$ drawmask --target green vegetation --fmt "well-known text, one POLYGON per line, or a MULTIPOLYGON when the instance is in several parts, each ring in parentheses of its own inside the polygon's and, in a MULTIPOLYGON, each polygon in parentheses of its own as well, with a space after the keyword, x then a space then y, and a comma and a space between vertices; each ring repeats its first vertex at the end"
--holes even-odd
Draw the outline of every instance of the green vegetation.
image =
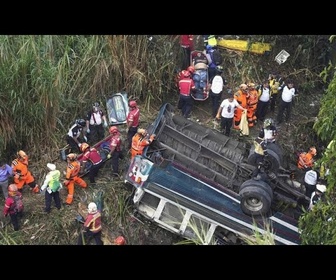
MULTIPOLYGON (((90 105, 95 101, 104 102, 111 93, 126 91, 129 97, 140 100, 144 114, 143 122, 149 122, 156 113, 156 107, 165 102, 174 102, 177 98, 174 76, 179 69, 181 55, 178 36, 164 35, 153 36, 153 41, 142 35, 24 35, 20 36, 0 35, 0 77, 1 81, 0 92, 0 154, 10 161, 17 150, 24 149, 29 154, 33 173, 41 181, 46 163, 58 160, 59 150, 66 144, 63 137, 74 120, 83 116, 90 105)), ((326 55, 331 48, 334 36, 320 35, 255 35, 244 37, 252 41, 270 42, 273 46, 272 53, 267 56, 259 56, 223 50, 225 74, 230 86, 234 88, 244 81, 254 81, 258 84, 273 71, 295 80, 301 89, 295 110, 302 117, 290 134, 291 142, 283 143, 284 150, 292 161, 294 151, 299 148, 306 148, 313 144, 319 147, 318 151, 323 152, 330 141, 336 138, 336 101, 335 54, 326 55), (278 66, 274 61, 275 55, 283 49, 287 50, 291 55, 287 62, 278 66), (307 116, 307 112, 318 117, 317 119, 307 116), (309 105, 315 101, 314 107, 309 105)), ((0 244, 72 244, 77 237, 73 235, 79 227, 72 221, 77 211, 71 208, 56 214, 52 213, 52 219, 46 219, 43 211, 44 197, 35 197, 27 191, 26 198, 28 211, 24 220, 26 230, 14 232, 6 226, 0 232, 0 244), (57 235, 51 234, 49 228, 53 232, 57 231, 57 235)), ((335 244, 335 193, 334 189, 336 177, 335 144, 329 154, 322 157, 320 163, 327 165, 330 171, 326 201, 320 204, 311 212, 306 213, 300 221, 300 229, 302 233, 302 244, 335 244)), ((124 217, 129 210, 124 201, 129 194, 121 182, 110 182, 110 178, 103 180, 105 221, 113 229, 119 228, 119 233, 124 233, 133 226, 134 232, 134 243, 142 238, 142 232, 124 217)), ((195 36, 196 49, 202 47, 201 36, 195 36)), ((82 189, 76 189, 76 193, 83 194, 82 189)))

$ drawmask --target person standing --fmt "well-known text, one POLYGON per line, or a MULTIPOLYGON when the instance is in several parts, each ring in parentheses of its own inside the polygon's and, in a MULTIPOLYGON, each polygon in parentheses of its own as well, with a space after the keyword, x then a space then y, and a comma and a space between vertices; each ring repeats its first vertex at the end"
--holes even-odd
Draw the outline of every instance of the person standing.
POLYGON ((8 192, 9 178, 12 178, 13 176, 13 171, 12 167, 7 164, 6 163, 4 159, 0 159, 0 185, 2 189, 2 190, 5 200, 8 196, 8 192))
POLYGON ((286 115, 286 119, 285 117, 286 122, 289 122, 291 117, 292 105, 293 97, 296 96, 295 91, 294 85, 292 81, 288 81, 286 87, 285 85, 282 91, 280 103, 278 112, 277 119, 278 124, 281 124, 283 120, 283 116, 286 115))
POLYGON ((270 90, 268 81, 264 81, 262 85, 260 87, 259 85, 258 93, 259 97, 257 105, 256 114, 257 120, 259 120, 263 122, 268 111, 268 108, 270 100, 270 90))
POLYGON ((212 104, 212 117, 215 118, 219 108, 223 90, 224 86, 224 81, 222 77, 223 67, 221 66, 217 66, 216 68, 216 72, 215 76, 210 81, 209 87, 210 85, 210 96, 212 104))
POLYGON ((182 65, 181 69, 187 69, 187 68, 190 64, 190 59, 191 53, 194 49, 193 35, 180 35, 180 45, 182 49, 182 65))
POLYGON ((247 104, 249 96, 248 90, 248 86, 246 84, 242 84, 239 86, 239 90, 235 93, 234 94, 234 98, 243 108, 242 110, 239 106, 234 112, 234 127, 235 129, 239 129, 239 125, 242 117, 242 111, 245 109, 247 109, 247 104))
POLYGON ((84 138, 84 140, 85 140, 83 128, 86 126, 86 121, 83 119, 78 119, 74 122, 76 123, 72 125, 67 134, 66 139, 67 143, 70 147, 70 153, 80 153, 80 149, 79 148, 84 138))
POLYGON ((45 211, 46 213, 50 213, 51 209, 51 203, 53 199, 56 207, 59 211, 61 208, 61 202, 60 198, 59 191, 62 187, 61 183, 60 182, 60 175, 61 175, 60 171, 56 169, 56 165, 48 162, 47 167, 50 170, 46 176, 46 177, 42 186, 41 187, 41 192, 45 189, 46 189, 45 194, 45 211))
POLYGON ((306 196, 311 197, 312 193, 315 191, 316 185, 319 179, 319 173, 313 169, 309 167, 305 174, 304 179, 305 192, 306 196))
POLYGON ((112 126, 111 128, 110 126, 109 132, 112 136, 111 140, 110 141, 110 151, 108 155, 107 156, 108 159, 112 157, 111 162, 112 160, 112 171, 113 171, 112 175, 116 177, 120 176, 119 175, 119 161, 120 157, 122 159, 123 157, 121 147, 122 142, 120 137, 120 133, 117 127, 116 126, 112 126))
POLYGON ((94 144, 102 140, 105 136, 105 129, 103 129, 108 127, 107 119, 105 114, 101 108, 99 102, 95 102, 92 106, 92 109, 87 113, 86 118, 86 132, 88 136, 88 141, 90 144, 94 144))
POLYGON ((247 101, 247 115, 248 125, 249 127, 253 127, 256 124, 257 120, 256 113, 258 101, 258 92, 255 87, 255 84, 250 82, 248 85, 249 97, 247 101))
POLYGON ((281 80, 281 78, 278 78, 277 75, 273 74, 270 74, 269 77, 270 95, 270 108, 271 112, 274 112, 275 108, 276 104, 277 105, 279 97, 279 87, 280 89, 282 88, 280 84, 281 80))
POLYGON ((185 69, 182 73, 183 77, 179 82, 179 96, 178 107, 182 112, 182 116, 186 118, 189 118, 192 110, 193 104, 193 99, 190 92, 195 91, 195 85, 193 80, 190 76, 190 72, 186 70, 185 69))
POLYGON ((130 102, 129 100, 129 106, 130 110, 127 116, 127 120, 126 118, 127 124, 127 130, 128 128, 127 135, 127 148, 128 150, 131 149, 132 139, 133 137, 136 133, 139 126, 140 118, 140 110, 137 105, 137 103, 135 100, 131 100, 130 102))
POLYGON ((101 156, 96 148, 92 147, 87 143, 82 143, 81 148, 81 152, 83 153, 81 170, 83 173, 85 169, 88 162, 89 160, 92 165, 89 170, 88 176, 89 176, 90 183, 95 183, 95 178, 98 174, 99 170, 101 167, 103 163, 102 157, 101 156))
POLYGON ((155 138, 155 134, 149 135, 146 129, 139 128, 137 132, 134 136, 132 140, 131 155, 131 160, 137 155, 142 155, 143 153, 144 148, 149 145, 153 142, 155 138))
POLYGON ((326 185, 322 184, 316 184, 316 188, 314 192, 312 193, 308 210, 310 210, 311 211, 318 202, 323 198, 324 194, 326 191, 326 185))
POLYGON ((79 178, 80 167, 81 169, 80 163, 77 159, 77 155, 75 153, 71 153, 67 155, 67 161, 66 176, 66 180, 64 181, 64 185, 66 186, 68 190, 68 194, 66 200, 66 204, 70 205, 73 201, 74 192, 75 186, 75 184, 81 186, 79 187, 85 188, 87 187, 87 183, 80 177, 79 178))
POLYGON ((220 119, 221 121, 220 125, 223 132, 226 136, 230 136, 230 132, 233 125, 234 111, 236 107, 242 109, 240 110, 246 111, 246 109, 241 106, 234 97, 233 93, 232 92, 228 98, 223 100, 218 110, 216 117, 216 119, 220 119))
POLYGON ((3 213, 5 217, 10 216, 11 222, 15 231, 19 231, 19 222, 18 218, 22 218, 23 214, 24 207, 22 199, 22 195, 15 184, 10 184, 8 187, 8 196, 5 200, 5 204, 3 209, 3 213))
POLYGON ((22 150, 21 150, 17 152, 17 158, 12 161, 12 165, 11 166, 13 171, 14 177, 14 182, 16 185, 19 191, 22 192, 23 188, 25 185, 29 185, 29 186, 34 193, 39 193, 39 187, 37 183, 36 184, 35 179, 31 172, 29 171, 28 166, 28 162, 29 160, 27 154, 22 150))
POLYGON ((91 240, 94 239, 97 246, 98 245, 103 245, 103 242, 101 238, 102 232, 102 228, 101 213, 98 209, 96 204, 94 202, 90 202, 88 206, 88 214, 83 225, 83 229, 82 229, 77 241, 77 245, 83 245, 90 244, 91 240))

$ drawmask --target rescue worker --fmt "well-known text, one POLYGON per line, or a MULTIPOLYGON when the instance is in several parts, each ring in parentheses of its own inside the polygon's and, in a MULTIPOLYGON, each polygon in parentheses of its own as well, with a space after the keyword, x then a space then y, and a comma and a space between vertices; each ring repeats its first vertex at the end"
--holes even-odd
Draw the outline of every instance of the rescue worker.
MULTIPOLYGON (((234 94, 234 98, 238 103, 239 105, 245 109, 247 109, 247 101, 249 97, 248 90, 248 88, 246 84, 242 84, 239 86, 239 90, 234 94)), ((243 110, 241 108, 237 107, 234 112, 234 127, 235 129, 239 129, 239 125, 241 120, 243 110)))
POLYGON ((103 163, 102 157, 101 156, 96 148, 92 147, 87 143, 82 143, 81 148, 81 152, 83 153, 81 171, 82 173, 86 169, 88 161, 92 164, 89 170, 88 176, 89 176, 90 183, 95 183, 95 178, 98 174, 99 170, 101 167, 103 163))
POLYGON ((85 245, 90 244, 91 240, 94 239, 97 246, 98 245, 103 245, 103 242, 101 238, 102 230, 101 212, 98 209, 96 203, 92 202, 90 202, 88 206, 88 214, 83 225, 83 228, 78 238, 77 245, 85 245))
POLYGON ((77 155, 75 153, 71 153, 67 155, 67 162, 66 175, 66 179, 63 184, 67 187, 68 191, 66 202, 68 205, 72 204, 73 200, 75 185, 75 184, 81 186, 79 187, 85 188, 87 187, 87 183, 80 177, 79 178, 79 174, 81 167, 80 163, 77 159, 77 155))
POLYGON ((274 74, 270 74, 269 77, 270 94, 270 108, 271 112, 274 112, 275 108, 275 106, 279 97, 279 88, 281 89, 280 83, 281 79, 282 78, 276 78, 278 77, 274 74))
POLYGON ((87 113, 86 118, 86 132, 88 136, 88 141, 90 144, 94 144, 102 140, 105 136, 105 132, 104 128, 108 127, 106 116, 104 112, 101 108, 99 102, 95 102, 92 106, 92 109, 87 113))
POLYGON ((123 157, 121 147, 122 142, 118 128, 116 126, 112 126, 111 128, 110 126, 109 132, 112 136, 111 140, 110 141, 110 151, 107 156, 108 159, 112 157, 111 162, 112 160, 112 171, 113 171, 112 175, 118 177, 119 175, 119 159, 123 159, 123 157))
POLYGON ((310 210, 311 211, 314 207, 323 197, 326 191, 326 185, 322 184, 316 184, 316 188, 314 192, 312 193, 308 210, 310 210))
POLYGON ((274 122, 273 119, 269 118, 268 118, 264 121, 262 129, 260 130, 259 135, 258 137, 264 140, 265 143, 271 143, 275 142, 276 138, 276 137, 278 134, 278 132, 274 122))
POLYGON ((0 159, 0 185, 2 189, 2 190, 5 200, 8 196, 8 192, 9 178, 12 179, 13 179, 13 170, 11 166, 6 163, 4 159, 0 159))
POLYGON ((312 168, 314 164, 314 156, 316 156, 317 152, 316 148, 313 145, 309 150, 308 152, 303 152, 299 154, 297 165, 299 169, 303 170, 307 170, 308 168, 312 168))
POLYGON ((180 69, 186 69, 190 63, 190 59, 191 53, 194 49, 194 43, 193 39, 194 39, 193 35, 180 35, 180 45, 182 49, 182 68, 180 69))
POLYGON ((292 81, 287 81, 287 85, 283 88, 281 96, 277 119, 278 124, 281 124, 283 120, 284 115, 286 116, 285 119, 286 122, 289 122, 291 115, 292 107, 293 97, 297 96, 296 91, 294 87, 294 85, 292 81))
POLYGON ((247 113, 248 125, 249 127, 253 127, 257 122, 256 112, 257 108, 258 100, 258 92, 256 89, 255 84, 250 82, 250 83, 246 84, 248 85, 248 93, 249 97, 247 101, 247 113))
POLYGON ((154 141, 156 135, 155 134, 149 135, 146 129, 139 128, 132 140, 131 155, 131 160, 137 155, 142 155, 143 153, 144 148, 149 145, 154 141))
POLYGON ((193 80, 190 76, 190 72, 186 70, 184 70, 182 74, 184 78, 179 81, 179 93, 178 109, 181 109, 182 113, 182 117, 189 118, 192 110, 193 104, 193 99, 190 92, 195 91, 195 85, 193 80))
POLYGON ((259 86, 258 91, 258 100, 256 112, 256 116, 257 120, 264 121, 265 119, 266 113, 267 115, 270 99, 270 92, 269 85, 268 81, 264 81, 262 85, 259 86))
POLYGON ((22 218, 23 214, 24 207, 22 201, 22 196, 21 192, 19 192, 17 187, 16 184, 10 184, 8 187, 8 196, 5 200, 5 203, 3 211, 4 216, 6 217, 9 215, 15 232, 19 230, 19 222, 18 218, 22 218), (20 205, 16 205, 19 203, 18 198, 20 201, 20 205))
POLYGON ((47 167, 49 170, 43 183, 41 187, 41 192, 45 189, 46 189, 45 194, 45 211, 46 213, 50 213, 51 209, 51 203, 53 199, 56 207, 59 211, 61 208, 61 202, 60 198, 59 191, 62 187, 62 185, 60 181, 60 175, 61 175, 60 171, 56 169, 56 165, 48 162, 47 167))
POLYGON ((28 166, 28 162, 29 160, 27 154, 22 150, 21 150, 17 152, 17 158, 13 160, 11 166, 13 171, 14 177, 14 182, 16 185, 19 191, 22 192, 23 188, 25 185, 29 185, 29 186, 34 193, 39 193, 39 187, 37 183, 36 184, 35 179, 31 172, 29 171, 28 166))
POLYGON ((86 125, 86 121, 83 119, 76 119, 75 124, 72 125, 67 134, 66 139, 67 143, 70 147, 70 153, 80 153, 80 149, 79 148, 84 139, 85 141, 86 136, 84 136, 84 132, 83 129, 86 125))
POLYGON ((127 120, 126 118, 127 124, 127 147, 128 151, 131 147, 133 137, 136 133, 139 126, 140 120, 140 110, 137 105, 137 103, 135 100, 131 100, 130 102, 129 100, 129 106, 130 110, 127 116, 127 120))
POLYGON ((223 132, 226 136, 230 136, 230 132, 233 124, 234 113, 234 109, 237 107, 243 109, 241 110, 245 110, 234 98, 234 94, 231 92, 228 97, 228 98, 223 100, 221 103, 216 116, 216 119, 221 120, 220 125, 221 128, 223 132))
POLYGON ((316 185, 319 179, 319 173, 312 168, 308 168, 306 172, 304 177, 305 195, 309 197, 311 197, 312 193, 315 191, 316 185))
POLYGON ((209 85, 210 89, 210 96, 212 104, 212 117, 215 118, 219 108, 223 90, 224 86, 224 80, 222 76, 223 71, 223 67, 222 66, 218 66, 215 68, 216 70, 214 77, 210 81, 209 85))

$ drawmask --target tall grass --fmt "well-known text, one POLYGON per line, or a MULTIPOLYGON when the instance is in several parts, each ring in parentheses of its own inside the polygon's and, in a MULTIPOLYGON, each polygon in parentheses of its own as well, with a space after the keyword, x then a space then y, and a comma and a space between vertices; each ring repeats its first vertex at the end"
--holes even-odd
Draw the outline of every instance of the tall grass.
POLYGON ((110 93, 125 91, 133 98, 140 99, 145 102, 145 108, 149 109, 153 102, 161 102, 165 95, 169 95, 173 89, 173 78, 176 63, 175 58, 178 54, 173 55, 174 39, 169 36, 158 36, 155 42, 151 41, 144 35, 96 35, 92 36, 84 35, 25 35, 19 36, 1 35, 0 40, 0 76, 1 82, 0 97, 3 102, 0 103, 0 136, 1 152, 11 157, 17 149, 29 149, 29 153, 38 158, 48 152, 59 149, 64 143, 63 137, 76 118, 83 117, 94 101, 99 101, 104 104, 110 93))

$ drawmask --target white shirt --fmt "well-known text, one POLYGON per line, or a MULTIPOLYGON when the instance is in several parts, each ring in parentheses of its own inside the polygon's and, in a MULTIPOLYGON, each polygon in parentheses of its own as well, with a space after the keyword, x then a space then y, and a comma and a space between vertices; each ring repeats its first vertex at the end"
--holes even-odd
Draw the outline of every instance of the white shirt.
POLYGON ((262 90, 262 92, 259 98, 260 101, 264 102, 268 102, 270 99, 270 89, 268 88, 262 88, 261 92, 262 90))
POLYGON ((94 124, 100 125, 102 122, 102 117, 100 112, 99 111, 97 112, 92 112, 90 120, 90 125, 96 125, 94 124))
POLYGON ((310 185, 316 185, 317 181, 317 172, 313 170, 310 170, 305 173, 304 182, 310 185))
POLYGON ((233 99, 230 103, 230 100, 228 99, 224 99, 221 104, 220 107, 222 108, 221 115, 222 117, 227 118, 233 118, 234 116, 234 109, 239 106, 239 104, 236 99, 233 99))
POLYGON ((284 102, 291 102, 293 98, 294 95, 295 97, 295 88, 288 88, 288 86, 285 86, 283 89, 281 97, 284 102))
POLYGON ((274 130, 272 129, 270 129, 264 128, 264 140, 266 140, 268 142, 274 142, 275 140, 274 130))
POLYGON ((216 75, 213 79, 211 85, 211 91, 216 94, 218 94, 223 90, 224 82, 223 84, 223 79, 220 75, 216 75))

